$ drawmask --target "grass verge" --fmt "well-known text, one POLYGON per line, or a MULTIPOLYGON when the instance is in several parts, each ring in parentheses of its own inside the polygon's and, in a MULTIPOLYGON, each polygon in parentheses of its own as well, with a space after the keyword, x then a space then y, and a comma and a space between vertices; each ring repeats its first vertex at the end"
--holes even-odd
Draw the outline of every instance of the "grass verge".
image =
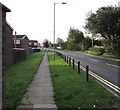
POLYGON ((4 104, 5 108, 16 108, 17 105, 19 105, 20 100, 23 96, 26 91, 29 84, 32 80, 34 76, 37 71, 39 65, 42 59, 43 53, 41 52, 37 52, 39 53, 35 53, 28 55, 26 60, 20 62, 10 66, 6 68, 5 73, 5 97, 4 104))
POLYGON ((68 66, 68 65, 60 56, 56 55, 56 59, 57 60, 53 61, 53 53, 48 52, 49 57, 49 61, 51 73, 51 75, 53 83, 55 95, 54 97, 57 105, 60 108, 65 108, 65 110, 72 108, 78 109, 79 108, 90 108, 90 110, 96 108, 117 108, 118 106, 118 102, 120 105, 120 100, 115 96, 99 84, 91 77, 89 79, 91 80, 88 82, 86 82, 85 78, 85 74, 82 70, 81 72, 78 76, 77 71, 77 69, 74 69, 73 71, 72 67, 68 66))
POLYGON ((102 56, 112 58, 116 58, 120 59, 120 57, 116 56, 117 55, 112 55, 105 53, 103 54, 102 55, 102 56))

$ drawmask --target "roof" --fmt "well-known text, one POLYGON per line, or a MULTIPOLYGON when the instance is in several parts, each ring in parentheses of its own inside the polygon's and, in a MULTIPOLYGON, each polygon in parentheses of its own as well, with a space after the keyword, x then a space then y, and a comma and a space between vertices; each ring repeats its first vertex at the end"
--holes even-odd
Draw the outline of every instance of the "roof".
POLYGON ((13 39, 16 39, 14 38, 22 40, 22 38, 23 40, 26 36, 28 40, 28 37, 25 35, 13 35, 13 39))
POLYGON ((105 48, 103 46, 99 46, 95 45, 94 47, 97 48, 105 48))
POLYGON ((12 30, 14 30, 10 24, 6 21, 7 26, 12 30))
POLYGON ((2 10, 4 10, 6 12, 10 12, 12 11, 0 2, 0 5, 2 5, 2 10))
POLYGON ((29 40, 29 42, 39 42, 36 40, 29 40))

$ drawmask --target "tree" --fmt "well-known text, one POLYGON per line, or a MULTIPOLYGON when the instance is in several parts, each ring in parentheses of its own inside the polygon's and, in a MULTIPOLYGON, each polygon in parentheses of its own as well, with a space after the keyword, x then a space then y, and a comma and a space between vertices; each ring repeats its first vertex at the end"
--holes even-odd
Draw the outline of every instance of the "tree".
POLYGON ((68 42, 66 42, 68 41, 64 42, 61 44, 61 48, 62 50, 67 49, 68 49, 68 42))
POLYGON ((77 29, 75 29, 70 27, 68 36, 67 40, 69 49, 72 50, 78 50, 78 45, 77 44, 81 42, 84 38, 84 36, 82 32, 77 29))
POLYGON ((56 39, 58 46, 62 46, 60 45, 64 42, 63 39, 59 38, 57 38, 57 41, 56 39))
POLYGON ((88 50, 88 47, 89 49, 92 45, 92 40, 88 37, 86 37, 81 43, 81 49, 83 50, 88 50), (82 48, 83 48, 84 49, 82 49, 82 48))
POLYGON ((94 45, 100 46, 104 46, 102 44, 102 40, 97 40, 93 39, 94 45))
POLYGON ((77 29, 72 28, 70 27, 68 36, 67 40, 70 41, 74 42, 75 43, 80 43, 83 38, 84 40, 84 36, 82 32, 77 29))
POLYGON ((85 29, 88 29, 86 30, 93 34, 100 34, 101 36, 104 40, 106 44, 105 45, 107 49, 108 49, 111 54, 118 54, 118 50, 120 50, 120 46, 119 48, 120 42, 117 41, 120 41, 120 8, 111 6, 107 6, 109 7, 102 7, 95 12, 97 13, 92 13, 92 12, 88 14, 86 21, 85 29))
POLYGON ((49 42, 46 38, 43 42, 44 47, 48 48, 49 46, 49 42))

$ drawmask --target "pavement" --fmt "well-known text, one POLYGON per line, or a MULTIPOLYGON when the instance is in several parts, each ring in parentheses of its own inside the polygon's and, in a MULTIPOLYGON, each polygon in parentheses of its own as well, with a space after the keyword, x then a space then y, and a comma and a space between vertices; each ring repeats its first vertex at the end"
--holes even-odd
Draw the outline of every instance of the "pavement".
POLYGON ((53 87, 51 79, 49 65, 48 61, 48 57, 47 54, 45 54, 38 70, 33 80, 29 86, 26 93, 24 95, 21 101, 21 103, 17 108, 17 110, 19 110, 23 108, 28 110, 29 107, 29 110, 36 110, 37 107, 37 110, 58 110, 58 109, 55 103, 53 96, 54 96, 53 87))

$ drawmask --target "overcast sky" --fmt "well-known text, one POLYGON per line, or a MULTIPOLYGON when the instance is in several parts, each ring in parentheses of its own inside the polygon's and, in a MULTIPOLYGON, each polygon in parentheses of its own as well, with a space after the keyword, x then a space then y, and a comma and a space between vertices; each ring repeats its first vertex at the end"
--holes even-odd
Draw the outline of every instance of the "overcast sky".
POLYGON ((99 8, 103 6, 107 6, 110 5, 114 6, 117 5, 118 7, 118 3, 120 0, 0 0, 1 4, 2 3, 10 9, 12 11, 9 13, 7 13, 7 20, 8 22, 19 35, 22 34, 24 34, 28 36, 28 38, 33 40, 37 40, 41 43, 42 43, 44 39, 49 39, 52 43, 53 41, 53 15, 54 10, 53 6, 54 2, 58 3, 59 2, 65 2, 68 4, 56 4, 56 28, 56 38, 61 38, 65 40, 66 40, 69 30, 70 27, 74 27, 75 29, 79 29, 80 31, 85 32, 85 31, 83 27, 85 24, 86 13, 87 13, 92 10, 94 12, 99 8))

